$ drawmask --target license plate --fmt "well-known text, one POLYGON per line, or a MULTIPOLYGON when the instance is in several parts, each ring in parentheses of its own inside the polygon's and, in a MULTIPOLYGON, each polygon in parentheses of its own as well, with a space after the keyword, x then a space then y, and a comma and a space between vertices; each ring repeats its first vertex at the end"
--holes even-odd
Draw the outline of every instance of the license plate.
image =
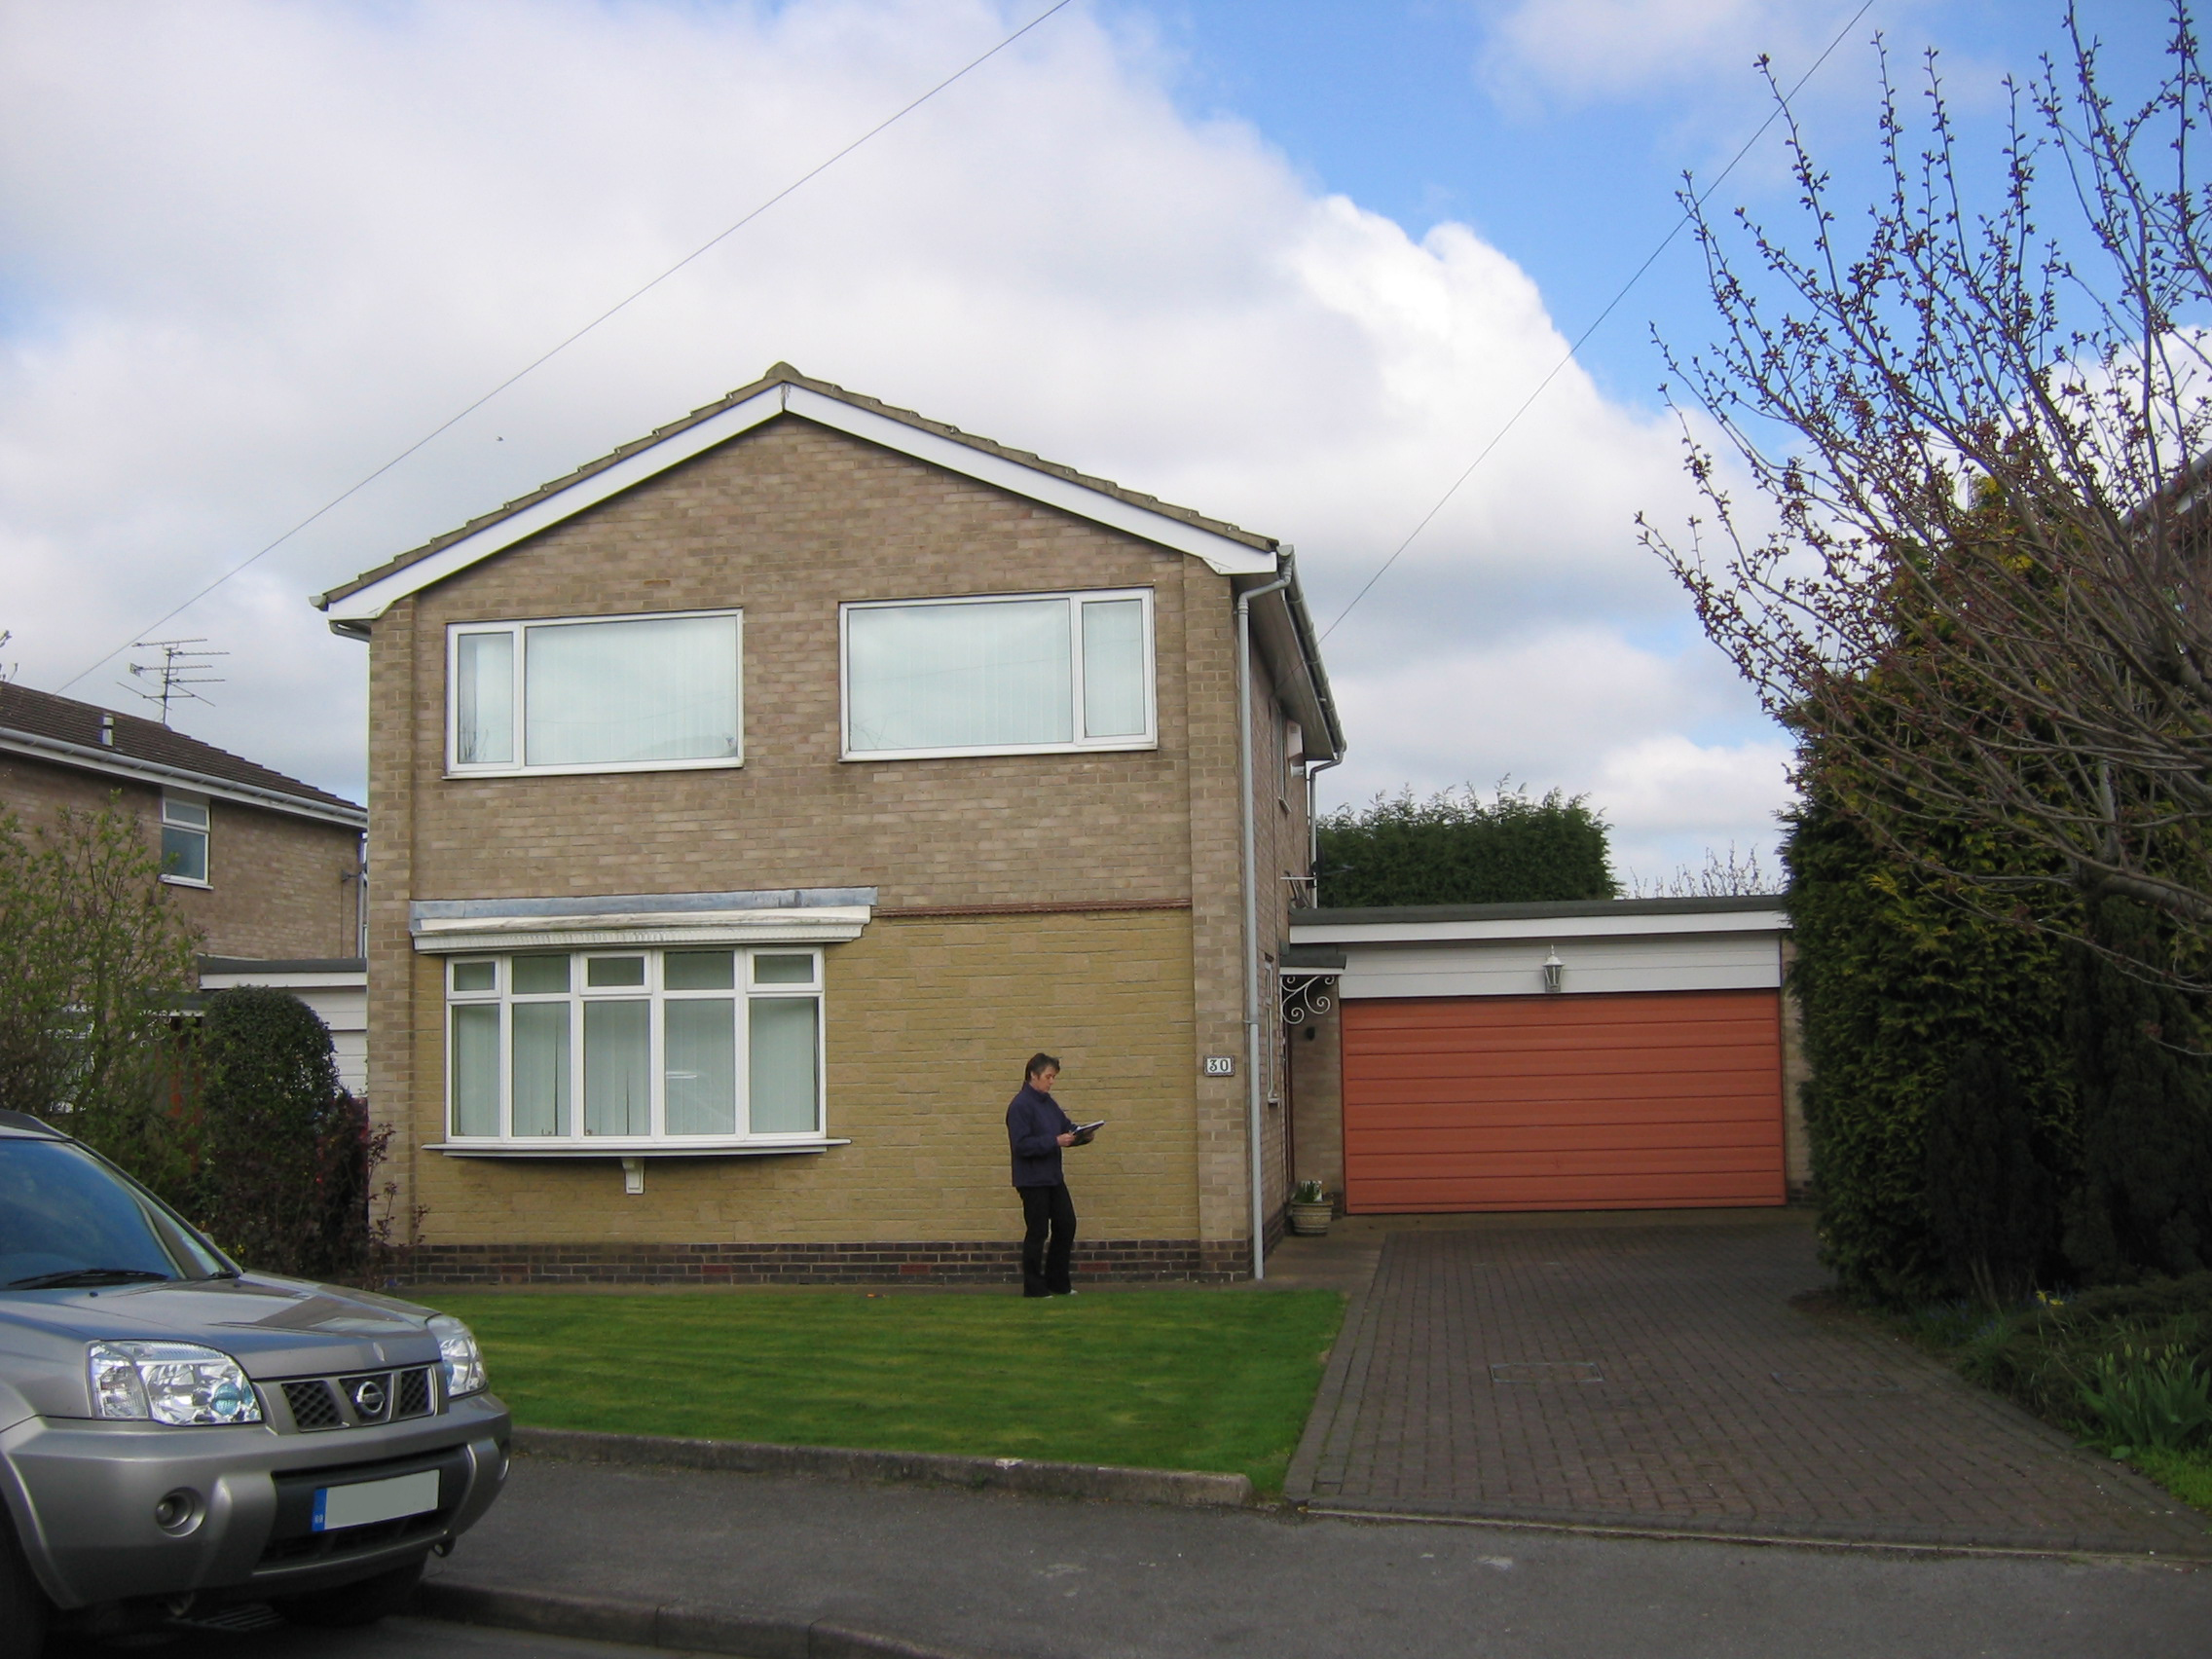
POLYGON ((320 1489, 315 1492, 313 1515, 313 1531, 322 1532, 384 1522, 433 1511, 438 1507, 440 1477, 435 1469, 378 1481, 320 1489))

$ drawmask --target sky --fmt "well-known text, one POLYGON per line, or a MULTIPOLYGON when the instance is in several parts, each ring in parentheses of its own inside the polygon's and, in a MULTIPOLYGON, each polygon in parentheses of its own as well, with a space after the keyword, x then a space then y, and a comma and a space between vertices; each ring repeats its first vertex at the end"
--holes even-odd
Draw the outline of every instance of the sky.
MULTIPOLYGON (((1696 510, 1655 336, 1688 351, 1714 331, 1701 257, 1679 234, 1623 298, 1622 285, 1682 221, 1676 191, 1721 174, 1773 111, 1756 60, 1793 86, 1862 0, 1077 0, 387 471, 377 470, 584 324, 1044 11, 1050 0, 454 0, 445 4, 0 0, 0 670, 27 684, 142 713, 127 671, 142 639, 204 636, 222 682, 171 717, 179 728, 359 800, 365 786, 365 658, 305 598, 751 380, 777 361, 1294 543, 1351 747, 1323 804, 1501 781, 1586 796, 1606 815, 1619 872, 1644 888, 1730 847, 1772 866, 1789 747, 1713 647, 1635 521, 1678 527, 1696 510), (312 515, 313 523, 170 620, 156 619, 312 515), (1615 298, 1616 308, 1507 431, 1507 422, 1615 298)), ((2060 42, 2051 0, 1873 0, 1791 106, 1845 201, 1868 200, 1878 29, 1900 77, 1933 46, 1972 141, 1987 141, 2013 76, 2060 42)), ((1722 179, 1710 204, 1786 225, 1796 211, 1779 129, 1769 129, 1722 179)), ((2085 7, 2122 72, 2155 58, 2159 8, 2147 0, 2085 7)))

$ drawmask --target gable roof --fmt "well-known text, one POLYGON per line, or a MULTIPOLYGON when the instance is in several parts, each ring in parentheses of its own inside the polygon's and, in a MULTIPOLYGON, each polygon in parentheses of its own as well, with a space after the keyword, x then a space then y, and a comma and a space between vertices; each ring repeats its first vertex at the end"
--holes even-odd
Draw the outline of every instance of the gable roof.
POLYGON ((1273 574, 1278 541, 858 393, 777 363, 761 379, 466 524, 314 598, 338 633, 355 632, 396 602, 645 480, 780 416, 793 415, 1203 560, 1220 574, 1273 574))
POLYGON ((779 361, 759 380, 313 599, 340 635, 366 640, 369 625, 394 604, 747 431, 785 416, 799 418, 1204 561, 1215 571, 1245 587, 1287 573, 1288 586, 1268 593, 1253 609, 1259 640, 1271 660, 1289 667, 1285 691, 1314 752, 1331 760, 1342 756, 1345 739, 1289 548, 1269 537, 825 382, 779 361))
POLYGON ((171 784, 247 804, 357 828, 366 827, 366 811, 355 803, 145 719, 14 683, 0 682, 0 754, 12 753, 153 784, 171 784))

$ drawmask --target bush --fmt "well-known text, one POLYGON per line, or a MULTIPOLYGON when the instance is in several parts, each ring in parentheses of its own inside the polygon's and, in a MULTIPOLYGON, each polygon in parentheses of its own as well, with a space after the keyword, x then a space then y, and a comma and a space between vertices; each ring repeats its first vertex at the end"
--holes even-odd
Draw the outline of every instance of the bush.
POLYGON ((1606 825, 1581 796, 1567 798, 1557 789, 1538 801, 1501 785, 1488 804, 1474 791, 1447 791, 1420 802, 1408 791, 1396 798, 1379 796, 1360 812, 1344 808, 1318 820, 1319 902, 1335 907, 1432 905, 1612 899, 1619 894, 1609 868, 1606 825))
POLYGON ((349 1096, 339 1083, 328 1031, 311 1009, 287 992, 239 987, 207 996, 197 1041, 201 1077, 192 1114, 193 1158, 179 1204, 227 1250, 256 1269, 313 1278, 349 1279, 364 1272, 371 1243, 368 1213, 371 1165, 380 1148, 371 1133, 364 1104, 349 1096))
POLYGON ((2056 1205, 2051 1179, 2035 1154, 2036 1131, 2027 1101, 2002 1056, 1978 1043, 1968 1045, 1955 1060, 1947 1084, 1932 1104, 1926 1130, 1926 1203, 1935 1254, 1960 1289, 1971 1290, 1990 1309, 2016 1304, 2028 1297, 2045 1266, 2056 1230, 2056 1205))
MULTIPOLYGON (((2029 1224, 2009 1199, 1998 1214, 1979 1208, 1952 1178, 1932 1183, 1931 1119, 1937 1120, 1936 1157, 1996 1161, 1990 1124, 1969 1124, 1964 1101, 1948 1116, 1936 1108, 1950 1090, 1985 1090, 1978 1112, 2024 1112, 2033 1162, 2064 1183, 2073 1169, 2073 1090, 2063 1031, 2063 992, 2057 948, 2040 937, 1952 904, 1930 881, 1899 866, 1816 793, 1791 821, 1784 851, 1796 957, 1790 979, 1801 1008, 1812 1079, 1803 1091, 1824 1260, 1847 1289, 1893 1306, 1921 1304, 1974 1285, 1971 1261, 1949 1253, 1961 1238, 1996 1239, 2029 1224), (2004 1100, 1987 1098, 1988 1079, 2007 1079, 2004 1100), (1934 1203, 1954 1243, 1939 1241, 1934 1203), (1967 1056, 1979 1052, 1978 1077, 1971 1081, 1967 1056)), ((1994 860, 2000 851, 1985 840, 1953 847, 1954 860, 1994 860)))

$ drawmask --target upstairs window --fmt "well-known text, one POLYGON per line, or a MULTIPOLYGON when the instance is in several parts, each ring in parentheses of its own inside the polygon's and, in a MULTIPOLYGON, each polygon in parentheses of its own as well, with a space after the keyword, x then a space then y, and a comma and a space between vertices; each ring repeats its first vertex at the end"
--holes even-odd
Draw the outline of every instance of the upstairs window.
POLYGON ((205 796, 165 791, 162 799, 161 876, 175 884, 203 886, 209 885, 209 809, 205 796))
POLYGON ((1151 591, 1130 589, 1036 596, 994 596, 920 602, 858 603, 843 607, 845 754, 847 759, 1149 748, 1157 741, 1151 591))
POLYGON ((585 772, 737 765, 742 759, 740 612, 719 612, 457 625, 449 630, 449 770, 454 773, 585 772))

